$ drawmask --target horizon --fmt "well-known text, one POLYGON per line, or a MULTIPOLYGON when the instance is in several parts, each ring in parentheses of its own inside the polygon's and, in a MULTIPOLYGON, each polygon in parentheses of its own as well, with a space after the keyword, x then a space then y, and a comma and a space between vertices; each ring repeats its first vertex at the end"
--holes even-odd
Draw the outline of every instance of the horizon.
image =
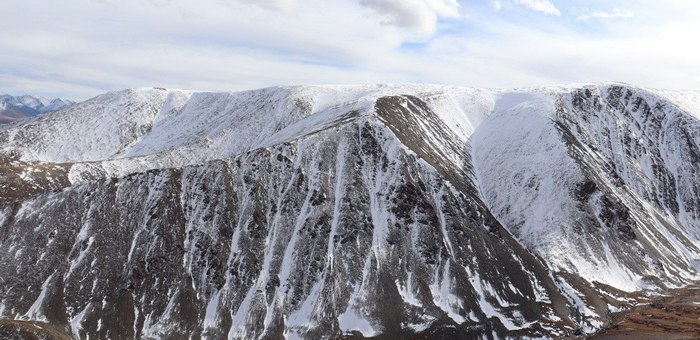
POLYGON ((548 89, 567 88, 573 89, 592 86, 619 85, 644 90, 681 91, 700 92, 700 88, 696 89, 673 89, 657 87, 650 87, 618 81, 599 81, 597 82, 575 82, 535 86, 511 87, 489 87, 467 86, 433 83, 414 83, 406 82, 384 83, 329 84, 283 84, 244 89, 230 90, 209 90, 178 88, 168 88, 156 86, 145 86, 120 88, 101 92, 89 97, 85 98, 48 97, 26 93, 18 94, 11 94, 0 92, 0 96, 10 96, 16 98, 26 96, 52 101, 57 99, 80 103, 100 96, 105 94, 133 90, 154 90, 177 91, 196 93, 238 93, 278 88, 309 87, 333 88, 335 87, 342 88, 346 87, 348 88, 366 86, 372 87, 385 86, 414 86, 437 87, 452 87, 462 89, 487 90, 500 91, 535 91, 548 89))
POLYGON ((700 27, 693 16, 700 11, 700 3, 688 0, 660 3, 656 1, 546 0, 489 0, 477 1, 431 0, 394 1, 386 0, 226 0, 208 0, 195 4, 180 0, 125 1, 118 3, 108 0, 69 0, 61 3, 9 0, 1 27, 5 34, 0 38, 4 51, 0 58, 0 93, 83 100, 105 92, 129 88, 160 87, 212 92, 245 90, 285 85, 415 83, 480 88, 526 88, 556 86, 560 84, 618 82, 649 88, 694 90, 700 88, 700 51, 691 41, 700 27))

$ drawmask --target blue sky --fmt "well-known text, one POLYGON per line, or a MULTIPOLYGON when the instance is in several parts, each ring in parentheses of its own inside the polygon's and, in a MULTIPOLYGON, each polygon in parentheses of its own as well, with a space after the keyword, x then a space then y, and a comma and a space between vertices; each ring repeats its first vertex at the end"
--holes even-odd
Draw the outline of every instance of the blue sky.
POLYGON ((0 92, 83 99, 113 89, 154 86, 219 91, 238 90, 285 84, 342 84, 404 82, 439 83, 477 87, 525 87, 577 82, 620 81, 651 87, 700 89, 700 51, 698 43, 700 0, 607 0, 465 0, 137 0, 64 0, 60 1, 4 0, 0 28, 0 92))

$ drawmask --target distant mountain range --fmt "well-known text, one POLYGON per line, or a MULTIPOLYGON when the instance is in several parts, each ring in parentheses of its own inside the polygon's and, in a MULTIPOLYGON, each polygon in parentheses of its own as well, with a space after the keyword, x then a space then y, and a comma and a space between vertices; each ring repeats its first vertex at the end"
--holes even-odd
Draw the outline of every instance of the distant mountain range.
POLYGON ((49 99, 27 95, 15 96, 0 94, 0 124, 4 124, 13 122, 35 116, 44 113, 61 110, 76 103, 73 101, 60 98, 49 99))

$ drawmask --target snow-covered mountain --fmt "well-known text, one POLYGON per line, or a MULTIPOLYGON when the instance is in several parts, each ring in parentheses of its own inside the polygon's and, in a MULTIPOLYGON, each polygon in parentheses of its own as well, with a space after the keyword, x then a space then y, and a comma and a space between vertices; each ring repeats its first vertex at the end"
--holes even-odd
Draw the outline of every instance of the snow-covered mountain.
POLYGON ((395 337, 552 337, 594 332, 611 321, 610 314, 646 300, 646 296, 697 281, 700 250, 700 92, 662 91, 610 83, 513 90, 474 89, 432 85, 292 86, 231 93, 209 93, 156 89, 134 89, 104 94, 66 109, 0 129, 0 317, 21 332, 30 332, 23 320, 79 337, 114 338, 327 338, 347 334, 395 337))
POLYGON ((27 95, 19 96, 15 96, 0 94, 0 124, 4 124, 21 120, 41 114, 61 110, 76 103, 69 100, 58 98, 51 100, 41 97, 36 97, 27 95))

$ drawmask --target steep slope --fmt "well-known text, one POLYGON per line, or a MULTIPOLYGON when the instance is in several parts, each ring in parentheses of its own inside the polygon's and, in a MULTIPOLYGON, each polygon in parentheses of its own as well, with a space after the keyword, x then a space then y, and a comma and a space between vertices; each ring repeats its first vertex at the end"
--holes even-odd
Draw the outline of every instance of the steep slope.
POLYGON ((2 154, 0 217, 0 319, 47 322, 76 336, 127 338, 197 337, 216 338, 314 338, 339 336, 348 332, 391 337, 419 335, 500 338, 506 336, 547 337, 594 331, 608 322, 610 313, 645 299, 636 290, 663 290, 696 280, 698 193, 699 124, 693 94, 643 90, 623 85, 605 84, 526 90, 486 90, 420 85, 333 87, 284 87, 234 93, 202 93, 156 89, 128 90, 106 94, 64 110, 0 131, 2 154))
MULTIPOLYGON (((474 137, 474 156, 484 197, 492 212, 526 246, 544 259, 552 270, 562 273, 561 286, 572 295, 585 296, 584 290, 596 282, 629 292, 644 289, 673 287, 697 280, 697 264, 700 254, 697 244, 699 227, 695 201, 699 194, 697 154, 700 124, 694 116, 682 110, 670 100, 650 91, 618 85, 591 86, 564 90, 555 97, 531 98, 493 114, 477 131, 474 137), (578 274, 573 280, 564 273, 578 274)), ((584 311, 595 320, 609 310, 601 307, 584 311)))

